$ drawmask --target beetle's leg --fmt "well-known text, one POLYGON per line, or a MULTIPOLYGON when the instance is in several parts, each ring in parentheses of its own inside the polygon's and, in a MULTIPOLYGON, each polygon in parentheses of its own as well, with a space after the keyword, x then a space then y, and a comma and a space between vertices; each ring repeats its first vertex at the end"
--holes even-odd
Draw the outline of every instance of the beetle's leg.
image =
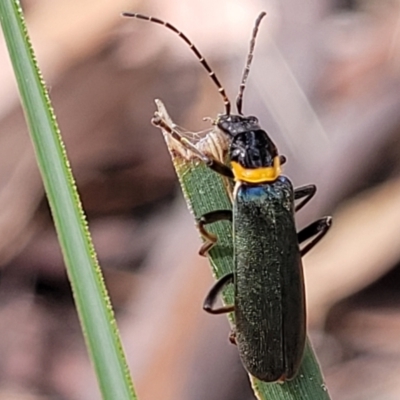
POLYGON ((234 277, 233 273, 228 273, 222 277, 213 285, 205 299, 203 305, 203 309, 209 313, 214 314, 219 314, 226 313, 235 311, 233 305, 224 306, 219 308, 214 309, 213 306, 216 300, 218 295, 226 285, 233 282, 234 277))
POLYGON ((152 120, 152 124, 164 130, 168 133, 183 146, 187 149, 191 151, 206 164, 209 168, 223 176, 233 179, 234 177, 233 173, 230 167, 219 161, 207 155, 202 152, 192 143, 188 139, 184 137, 160 115, 160 113, 156 112, 152 120))
POLYGON ((217 236, 211 233, 205 229, 205 225, 213 223, 219 221, 223 220, 227 220, 232 221, 232 210, 217 210, 205 214, 197 220, 197 225, 199 230, 201 234, 206 240, 199 251, 200 256, 205 256, 206 254, 213 246, 217 241, 217 236))
POLYGON ((314 222, 302 230, 298 234, 298 240, 299 244, 309 239, 314 236, 316 237, 301 250, 301 256, 303 256, 315 246, 325 235, 331 226, 332 221, 332 217, 324 217, 314 222))
POLYGON ((230 333, 228 338, 230 342, 231 343, 235 345, 237 345, 236 340, 236 332, 234 328, 233 327, 230 333))
POLYGON ((217 160, 210 157, 206 156, 206 160, 205 157, 203 160, 208 167, 219 174, 225 177, 232 179, 234 179, 234 175, 231 169, 226 165, 217 160))
POLYGON ((295 189, 294 194, 294 199, 297 200, 303 198, 304 198, 302 201, 295 206, 295 212, 299 211, 302 208, 308 203, 315 194, 316 192, 316 186, 312 184, 308 185, 306 185, 295 189))

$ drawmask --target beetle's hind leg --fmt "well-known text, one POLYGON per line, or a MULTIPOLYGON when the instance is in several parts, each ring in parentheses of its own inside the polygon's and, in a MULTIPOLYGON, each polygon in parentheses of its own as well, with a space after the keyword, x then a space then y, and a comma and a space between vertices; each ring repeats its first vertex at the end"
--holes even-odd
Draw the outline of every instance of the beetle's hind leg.
POLYGON ((236 331, 234 327, 232 327, 228 339, 231 344, 236 345, 237 345, 236 338, 236 331))
MULTIPOLYGON (((221 277, 212 287, 206 297, 203 304, 203 309, 207 312, 213 314, 221 314, 226 313, 233 312, 235 308, 234 305, 229 305, 218 308, 213 308, 213 306, 217 300, 217 296, 221 293, 224 287, 230 283, 233 283, 234 277, 232 272, 221 277)), ((232 328, 228 338, 231 344, 236 345, 236 333, 235 328, 232 328)))
POLYGON ((213 234, 206 230, 205 225, 224 220, 228 220, 232 222, 232 210, 217 210, 205 214, 197 220, 197 225, 199 230, 201 234, 206 240, 199 251, 200 256, 205 256, 208 251, 212 248, 217 241, 217 236, 213 234))
POLYGON ((224 287, 228 284, 233 282, 234 276, 232 272, 227 274, 222 277, 213 285, 205 299, 203 305, 203 309, 207 312, 213 314, 220 314, 232 312, 234 311, 234 305, 229 305, 218 308, 213 308, 214 303, 215 304, 217 297, 222 291, 224 287))
POLYGON ((328 231, 331 226, 332 221, 332 217, 325 217, 316 221, 309 225, 298 233, 298 240, 299 244, 309 239, 314 236, 316 237, 301 250, 301 256, 303 256, 311 250, 325 235, 328 231))

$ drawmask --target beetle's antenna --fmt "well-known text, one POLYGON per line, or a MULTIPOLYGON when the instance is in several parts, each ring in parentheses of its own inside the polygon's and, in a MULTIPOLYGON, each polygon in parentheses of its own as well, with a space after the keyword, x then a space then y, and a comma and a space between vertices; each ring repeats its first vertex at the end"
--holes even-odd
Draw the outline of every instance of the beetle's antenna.
POLYGON ((188 37, 171 24, 160 19, 136 13, 123 12, 125 13, 121 14, 126 17, 131 17, 140 19, 156 23, 162 25, 166 27, 174 32, 187 43, 198 59, 202 65, 207 71, 210 77, 218 88, 218 90, 222 97, 224 102, 226 115, 230 114, 231 105, 224 88, 221 84, 216 75, 198 49, 191 41, 188 37))
POLYGON ((251 64, 253 57, 254 50, 256 39, 261 21, 266 14, 266 12, 261 12, 256 20, 251 39, 250 43, 250 47, 245 68, 243 73, 238 95, 236 99, 236 105, 238 114, 242 115, 242 106, 243 94, 246 84, 247 79, 249 74, 251 64))

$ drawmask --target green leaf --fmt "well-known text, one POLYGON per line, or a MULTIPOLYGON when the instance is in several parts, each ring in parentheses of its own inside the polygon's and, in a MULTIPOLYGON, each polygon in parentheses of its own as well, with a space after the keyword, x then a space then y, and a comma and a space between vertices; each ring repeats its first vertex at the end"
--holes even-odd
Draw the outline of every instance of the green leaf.
MULTIPOLYGON (((176 140, 167 132, 163 130, 164 137, 171 155, 187 204, 192 213, 197 218, 207 212, 222 209, 231 209, 232 188, 228 182, 210 169, 193 153, 176 140)), ((257 399, 262 400, 329 400, 329 395, 323 380, 320 369, 309 342, 307 342, 305 353, 301 367, 296 378, 291 381, 283 383, 266 383, 249 376, 257 399)), ((206 227, 210 232, 217 235, 218 241, 208 254, 214 275, 218 278, 232 271, 233 261, 232 230, 230 222, 218 222, 206 227)), ((194 144, 201 152, 220 160, 226 160, 227 154, 227 145, 225 136, 215 129, 199 140, 194 144)), ((161 101, 156 100, 158 110, 157 115, 167 122, 170 127, 174 125, 161 101)), ((225 304, 232 304, 232 290, 224 294, 225 304)))
POLYGON ((23 14, 18 1, 8 0, 0 0, 0 20, 19 88, 22 104, 40 169, 66 265, 82 327, 90 355, 94 365, 103 399, 112 400, 136 399, 132 383, 118 333, 112 309, 89 233, 63 143, 45 86, 35 59, 23 18, 23 14))

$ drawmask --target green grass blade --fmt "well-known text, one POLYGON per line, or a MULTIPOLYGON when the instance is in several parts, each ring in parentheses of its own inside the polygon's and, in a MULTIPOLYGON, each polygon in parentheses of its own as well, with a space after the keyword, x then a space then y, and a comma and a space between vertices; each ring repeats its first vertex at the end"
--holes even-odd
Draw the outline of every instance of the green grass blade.
MULTIPOLYGON (((209 169, 191 153, 176 141, 168 133, 163 132, 186 200, 189 208, 196 218, 207 212, 220 209, 231 209, 231 202, 230 197, 231 189, 219 175, 209 169)), ((307 343, 305 354, 299 373, 294 380, 282 384, 276 383, 268 384, 251 377, 250 378, 256 397, 260 400, 329 400, 329 395, 323 380, 319 366, 309 343, 307 343)), ((209 231, 217 235, 219 241, 210 251, 209 257, 214 275, 218 278, 233 270, 232 228, 230 222, 218 222, 206 227, 209 231)), ((223 139, 217 132, 213 132, 196 145, 206 153, 220 159, 224 159, 226 155, 226 149, 217 144, 223 139)), ((161 116, 170 123, 172 122, 161 102, 157 100, 158 111, 161 116)), ((224 296, 227 304, 232 304, 232 292, 227 291, 224 296)))
POLYGON ((103 398, 109 400, 136 399, 132 383, 118 333, 112 310, 97 260, 68 161, 48 95, 38 69, 18 1, 8 0, 0 0, 0 20, 17 80, 25 115, 57 231, 85 338, 95 369, 103 398))

